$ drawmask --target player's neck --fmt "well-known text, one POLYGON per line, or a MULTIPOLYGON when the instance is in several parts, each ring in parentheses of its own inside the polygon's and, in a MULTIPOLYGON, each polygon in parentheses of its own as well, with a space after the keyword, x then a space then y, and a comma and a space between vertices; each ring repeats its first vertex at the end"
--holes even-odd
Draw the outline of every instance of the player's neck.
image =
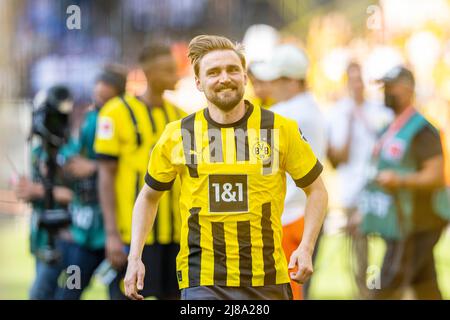
POLYGON ((163 93, 160 93, 156 92, 150 88, 148 88, 146 92, 141 97, 144 102, 150 107, 161 107, 163 104, 163 93))
POLYGON ((217 123, 226 125, 227 124, 231 124, 236 122, 243 118, 246 112, 246 104, 243 98, 234 108, 228 111, 224 111, 219 108, 210 102, 208 102, 208 108, 209 114, 212 120, 213 120, 217 123))

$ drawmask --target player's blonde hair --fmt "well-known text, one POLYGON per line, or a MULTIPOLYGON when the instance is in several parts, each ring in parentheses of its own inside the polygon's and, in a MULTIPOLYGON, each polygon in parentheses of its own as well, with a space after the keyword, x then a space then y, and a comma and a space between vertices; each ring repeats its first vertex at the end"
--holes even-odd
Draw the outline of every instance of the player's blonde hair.
POLYGON ((246 61, 243 50, 243 46, 238 43, 234 44, 232 41, 225 37, 213 35, 199 35, 192 39, 189 45, 189 51, 188 56, 194 68, 195 75, 198 76, 199 72, 199 68, 200 60, 208 53, 212 51, 219 50, 231 50, 235 52, 238 56, 241 62, 242 66, 245 71, 246 67, 246 61))

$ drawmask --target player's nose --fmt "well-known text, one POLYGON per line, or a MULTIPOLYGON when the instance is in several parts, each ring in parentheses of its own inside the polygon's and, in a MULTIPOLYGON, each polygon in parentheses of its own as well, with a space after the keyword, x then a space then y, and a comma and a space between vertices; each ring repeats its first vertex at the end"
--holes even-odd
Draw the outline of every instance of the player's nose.
POLYGON ((227 71, 226 73, 226 70, 222 70, 222 72, 220 74, 219 81, 221 84, 225 84, 231 82, 231 80, 227 71))

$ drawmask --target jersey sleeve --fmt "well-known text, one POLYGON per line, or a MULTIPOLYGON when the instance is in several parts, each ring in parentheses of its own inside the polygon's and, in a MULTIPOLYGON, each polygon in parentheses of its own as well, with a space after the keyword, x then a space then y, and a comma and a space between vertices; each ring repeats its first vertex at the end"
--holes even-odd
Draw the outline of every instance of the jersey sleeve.
POLYGON ((97 159, 117 160, 119 156, 120 150, 119 128, 120 118, 118 111, 118 104, 112 104, 116 100, 112 100, 105 105, 100 111, 97 122, 97 127, 94 144, 94 148, 97 159))
POLYGON ((162 134, 152 151, 151 154, 145 179, 146 184, 153 189, 159 191, 165 191, 171 189, 177 175, 176 164, 175 166, 176 148, 178 139, 176 137, 175 127, 177 122, 168 125, 162 134))
POLYGON ((294 121, 288 121, 286 130, 287 148, 285 156, 285 169, 293 179, 298 187, 305 188, 314 182, 319 176, 323 170, 323 166, 317 158, 309 144, 306 141, 297 125, 294 121))

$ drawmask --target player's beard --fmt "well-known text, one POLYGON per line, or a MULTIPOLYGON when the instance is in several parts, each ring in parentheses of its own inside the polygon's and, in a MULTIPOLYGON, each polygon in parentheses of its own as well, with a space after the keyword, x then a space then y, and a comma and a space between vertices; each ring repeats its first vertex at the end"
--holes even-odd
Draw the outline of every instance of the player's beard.
POLYGON ((206 92, 206 98, 212 103, 220 109, 224 111, 229 111, 233 109, 242 99, 244 95, 244 90, 243 86, 234 85, 233 83, 228 85, 222 85, 215 89, 206 92), (232 89, 228 92, 221 92, 222 89, 232 89))

